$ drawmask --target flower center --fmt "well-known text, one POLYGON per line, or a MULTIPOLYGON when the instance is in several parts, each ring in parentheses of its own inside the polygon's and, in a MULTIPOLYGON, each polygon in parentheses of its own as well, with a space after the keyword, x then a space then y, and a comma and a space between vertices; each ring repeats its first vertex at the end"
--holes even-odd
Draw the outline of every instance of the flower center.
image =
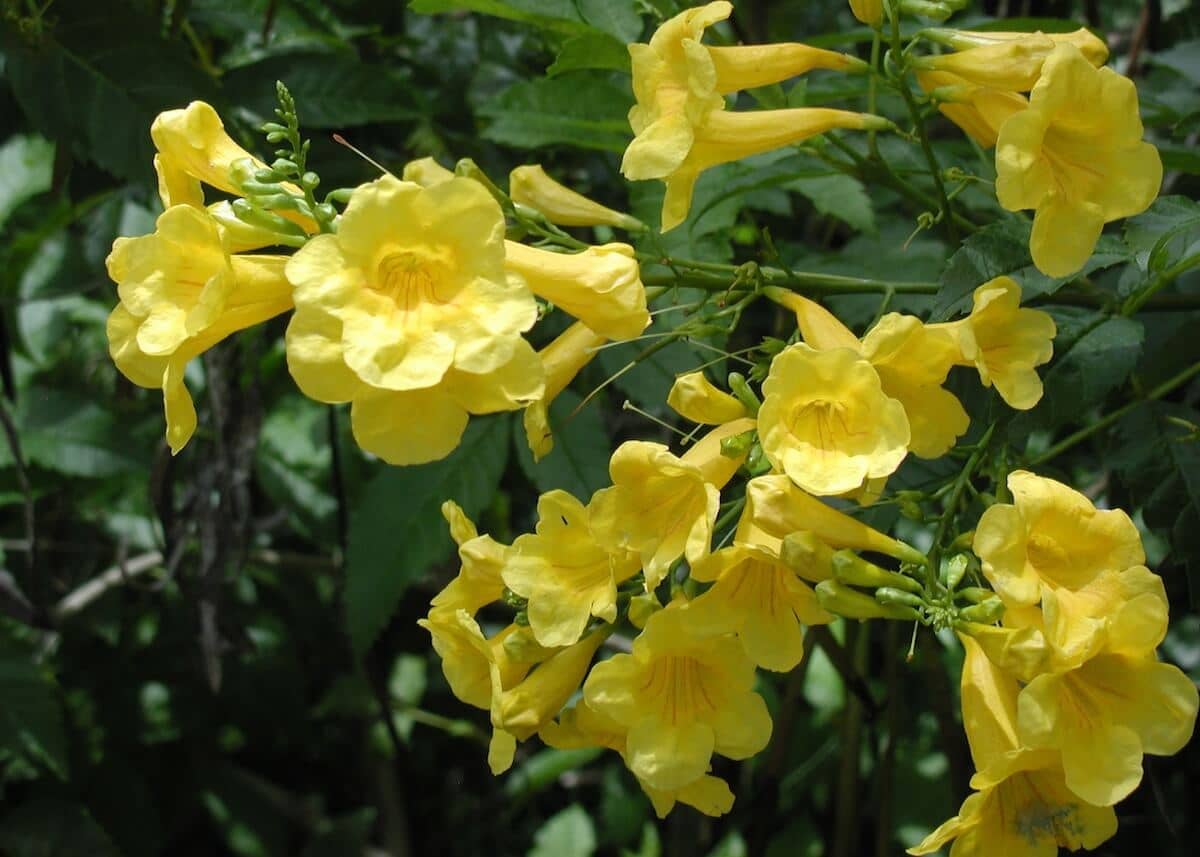
POLYGON ((651 667, 644 686, 649 696, 657 702, 665 719, 674 724, 693 721, 716 710, 716 706, 711 698, 705 685, 705 667, 693 657, 667 655, 655 659, 651 667))
POLYGON ((847 407, 843 402, 815 399, 793 408, 790 421, 791 433, 800 441, 820 450, 834 450, 844 445, 844 440, 854 434, 847 423, 846 417, 847 407))
POLYGON ((441 304, 447 302, 437 294, 443 278, 437 264, 419 254, 408 251, 387 253, 378 263, 372 288, 392 301, 397 311, 412 312, 429 303, 441 304))

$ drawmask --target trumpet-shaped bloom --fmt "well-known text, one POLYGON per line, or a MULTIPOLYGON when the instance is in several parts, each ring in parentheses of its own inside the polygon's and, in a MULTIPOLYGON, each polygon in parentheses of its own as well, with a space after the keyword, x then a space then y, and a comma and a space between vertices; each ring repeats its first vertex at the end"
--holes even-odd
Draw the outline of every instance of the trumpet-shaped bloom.
POLYGON ((474 524, 457 504, 448 500, 442 504, 442 513, 450 528, 451 535, 457 546, 461 564, 459 573, 431 602, 431 608, 445 610, 465 610, 471 617, 484 606, 500 599, 505 585, 501 577, 501 571, 511 552, 511 548, 496 541, 487 535, 479 535, 474 524))
POLYGON ((971 785, 982 790, 968 797, 957 814, 908 852, 917 855, 934 853, 950 840, 955 840, 951 853, 958 856, 1007 857, 1014 855, 1033 857, 1053 857, 1061 846, 1073 850, 1095 847, 1115 834, 1117 823, 1112 808, 1088 805, 1067 789, 1056 753, 1023 749, 1017 726, 1019 685, 1016 680, 996 667, 973 637, 962 636, 965 654, 961 685, 963 720, 977 773, 971 785))
POLYGON ((689 621, 697 633, 736 634, 747 656, 759 667, 784 672, 795 667, 803 657, 802 625, 826 624, 834 618, 820 607, 813 591, 771 551, 748 545, 735 545, 705 556, 691 568, 691 578, 714 585, 689 604, 689 621))
MULTIPOLYGON (((159 114, 151 125, 151 136, 157 151, 154 161, 160 198, 165 207, 183 204, 204 208, 204 193, 201 185, 206 184, 230 194, 240 195, 241 191, 232 174, 233 165, 241 161, 249 161, 255 169, 265 169, 266 165, 240 146, 228 135, 218 114, 208 103, 193 100, 186 108, 165 111, 159 114)), ((310 233, 317 230, 315 222, 298 212, 285 210, 278 213, 310 233)), ((270 233, 241 223, 234 218, 236 231, 242 235, 242 242, 255 232, 270 233)), ((265 235, 259 235, 260 243, 252 243, 241 249, 253 249, 277 243, 277 235, 267 241, 265 235)), ((285 182, 286 190, 299 193, 300 188, 285 182)))
POLYGON ((864 67, 852 57, 799 44, 710 48, 700 42, 706 28, 729 17, 733 6, 723 0, 685 11, 661 25, 648 44, 630 44, 636 102, 628 117, 636 137, 627 149, 620 169, 628 179, 665 179, 668 187, 662 215, 663 232, 675 227, 686 218, 696 177, 706 168, 791 144, 835 128, 862 128, 879 119, 843 111, 821 109, 761 111, 750 114, 726 113, 722 94, 778 82, 814 68, 847 69, 864 67))
POLYGON ((958 399, 942 387, 951 368, 960 358, 959 343, 950 331, 924 324, 915 317, 889 312, 862 339, 862 354, 876 370, 884 393, 902 404, 910 426, 909 451, 922 458, 937 458, 945 454, 968 428, 969 418, 958 399))
POLYGON ((801 342, 776 355, 762 389, 765 397, 757 420, 763 451, 775 468, 787 474, 798 486, 812 493, 824 495, 852 493, 868 480, 891 475, 905 457, 910 439, 909 423, 902 404, 884 393, 877 370, 854 350, 845 347, 821 352, 801 342))
POLYGON ((443 166, 430 156, 411 161, 405 164, 402 173, 402 179, 407 182, 411 182, 424 187, 429 187, 455 178, 456 174, 451 170, 443 166))
POLYGON ((522 681, 496 694, 492 707, 493 725, 521 741, 529 738, 553 719, 579 688, 587 672, 595 653, 607 635, 599 632, 593 632, 574 644, 557 651, 537 666, 522 681))
POLYGON ((1143 754, 1168 755, 1178 752, 1191 738, 1197 714, 1198 701, 1196 685, 1177 667, 1157 661, 1153 655, 1134 656, 1104 652, 1070 671, 1038 675, 1022 690, 1018 702, 1018 723, 1022 742, 1027 746, 1061 751, 1066 787, 1084 801, 1106 807, 1128 796, 1141 781, 1143 754))
POLYGON ((1043 311, 1020 307, 1021 288, 1012 278, 998 277, 975 289, 973 308, 969 318, 945 325, 932 325, 933 329, 950 331, 957 337, 963 363, 976 367, 984 387, 994 386, 1008 405, 1019 410, 1031 409, 1042 397, 1043 387, 1035 368, 1049 361, 1053 354, 1053 339, 1057 331, 1053 318, 1043 311))
POLYGON ((924 325, 915 317, 892 313, 886 315, 860 340, 838 319, 814 301, 784 289, 767 288, 769 298, 794 312, 805 343, 820 351, 847 348, 857 351, 870 362, 878 374, 884 394, 901 402, 910 426, 909 451, 923 458, 937 458, 944 454, 968 427, 969 419, 957 398, 941 387, 953 365, 961 359, 959 345, 953 334, 936 326, 924 325))
MULTIPOLYGON (((562 712, 558 720, 545 725, 538 734, 548 746, 558 749, 579 749, 593 747, 607 747, 626 757, 626 736, 628 729, 616 721, 594 710, 584 702, 580 701, 562 712)), ((725 814, 732 808, 734 797, 725 780, 706 774, 678 789, 655 789, 639 778, 637 782, 650 799, 658 817, 665 818, 677 802, 689 805, 707 815, 716 817, 725 814)))
POLYGON ((589 511, 568 492, 558 490, 543 494, 538 503, 539 519, 535 533, 517 537, 502 572, 503 581, 513 592, 528 600, 529 623, 538 642, 546 646, 571 645, 579 639, 592 615, 611 623, 616 620, 616 584, 634 575, 639 568, 637 558, 621 550, 610 550, 598 543, 589 526, 589 511))
POLYGON ((512 170, 509 177, 509 195, 514 203, 531 207, 539 211, 552 223, 563 226, 586 226, 607 225, 622 229, 634 231, 643 229, 644 225, 635 218, 602 205, 558 182, 547 174, 541 165, 524 165, 512 170))
POLYGON ((291 308, 291 288, 283 275, 286 256, 230 256, 224 232, 206 210, 182 204, 169 209, 157 219, 155 233, 137 238, 117 238, 106 262, 109 277, 117 283, 120 300, 106 324, 110 353, 119 370, 138 386, 163 389, 168 442, 174 454, 180 451, 194 432, 197 414, 182 379, 187 362, 231 334, 265 321, 291 308))
POLYGON ((707 378, 702 370, 685 374, 676 378, 668 395, 667 404, 683 417, 699 424, 718 425, 747 416, 746 408, 738 399, 714 386, 707 378))
POLYGON ((1107 68, 1096 69, 1075 45, 1063 44, 1054 48, 1043 65, 1041 78, 1033 88, 1028 109, 1014 115, 1001 127, 996 151, 997 199, 1007 210, 1035 209, 1030 251, 1038 269, 1051 277, 1069 276, 1080 269, 1091 254, 1105 223, 1143 212, 1156 197, 1162 180, 1162 164, 1155 146, 1143 141, 1135 84, 1107 68))
MULTIPOLYGON (((771 537, 782 540, 794 533, 808 531, 818 540, 834 548, 848 548, 879 553, 909 562, 922 563, 925 557, 919 551, 870 527, 858 519, 837 510, 799 488, 785 474, 759 476, 747 482, 746 503, 743 522, 771 537)), ((739 525, 739 535, 744 531, 739 525)))
POLYGON ((860 22, 877 28, 881 24, 883 17, 883 0, 849 0, 851 11, 860 22))
POLYGON ((678 601, 650 617, 643 632, 634 641, 632 654, 620 654, 595 666, 583 687, 586 705, 627 729, 626 760, 635 775, 653 789, 670 790, 682 788, 706 775, 714 752, 736 759, 747 758, 762 750, 770 739, 771 723, 764 701, 753 690, 755 668, 733 637, 698 637, 690 625, 687 604, 678 601))
POLYGON ((1137 529, 1126 513, 1119 510, 1097 510, 1087 497, 1061 483, 1023 471, 1010 472, 1007 483, 1015 503, 993 505, 984 512, 975 531, 973 549, 981 560, 983 573, 1005 601, 1017 605, 1037 604, 1044 587, 1080 590, 1106 571, 1118 572, 1144 563, 1145 557, 1137 529))
POLYGON ((455 178, 428 188, 387 176, 356 189, 342 219, 338 234, 316 236, 287 263, 287 276, 294 286, 297 311, 287 329, 288 366, 295 381, 307 395, 322 402, 352 402, 352 428, 360 446, 397 465, 442 458, 457 446, 469 414, 514 409, 542 395, 542 364, 521 335, 536 319, 536 303, 521 283, 509 280, 504 269, 503 217, 493 198, 475 181, 455 178))
POLYGON ((1107 44, 1084 28, 1071 33, 1047 35, 1040 32, 1028 33, 971 33, 950 30, 932 31, 949 34, 944 39, 957 50, 953 53, 918 57, 913 60, 916 68, 951 73, 974 84, 1002 91, 1026 92, 1032 89, 1041 77, 1045 61, 1058 45, 1071 45, 1078 49, 1091 66, 1102 66, 1108 57, 1107 44))
POLYGON ((596 492, 590 504, 592 526, 600 543, 615 551, 630 551, 640 556, 648 590, 656 588, 673 562, 683 555, 692 563, 708 553, 720 502, 718 487, 706 481, 700 467, 674 455, 663 444, 629 440, 619 446, 609 462, 613 486, 596 492))
POLYGON ((977 142, 982 148, 989 149, 996 145, 1000 129, 1008 118, 1028 106, 1028 98, 1015 92, 978 85, 946 71, 917 70, 916 75, 919 84, 935 101, 940 112, 977 142))
POLYGON ((492 707, 494 680, 499 679, 502 686, 513 686, 523 678, 531 666, 530 662, 514 661, 507 656, 504 644, 507 639, 521 631, 516 625, 510 625, 490 640, 486 639, 475 620, 464 610, 436 609, 416 623, 431 633, 433 647, 441 659, 443 672, 454 695, 464 703, 488 711, 492 707), (493 667, 498 671, 493 676, 493 667))
POLYGON ((529 447, 536 463, 553 449, 553 436, 548 417, 548 411, 553 399, 567 387, 576 376, 593 358, 607 339, 593 331, 581 322, 575 322, 537 354, 543 366, 546 381, 543 395, 528 405, 523 412, 523 425, 529 447))
POLYGON ((632 246, 617 243, 591 247, 577 254, 557 253, 507 241, 505 265, 506 269, 521 276, 533 293, 553 303, 581 321, 595 332, 614 340, 628 339, 639 335, 649 324, 646 296, 632 246))

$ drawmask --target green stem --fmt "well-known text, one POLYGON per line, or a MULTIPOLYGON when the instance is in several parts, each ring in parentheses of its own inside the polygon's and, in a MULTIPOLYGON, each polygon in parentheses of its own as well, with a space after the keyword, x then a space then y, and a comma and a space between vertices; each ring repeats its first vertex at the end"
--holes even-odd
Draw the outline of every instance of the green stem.
MULTIPOLYGON (((954 213, 942 177, 941 169, 929 139, 925 124, 906 76, 906 70, 902 67, 897 75, 897 88, 906 104, 925 155, 938 197, 941 212, 946 223, 952 245, 958 243, 957 227, 954 213)), ((892 50, 898 63, 902 60, 903 50, 901 42, 900 15, 895 13, 892 18, 892 50)))
POLYGON ((1197 362, 1164 382, 1153 389, 1143 397, 1124 406, 1110 413, 1088 426, 1070 435, 1035 458, 1027 462, 1027 467, 1034 467, 1051 460, 1086 439, 1111 425, 1144 403, 1157 400, 1162 398, 1200 374, 1200 362, 1197 362))
POLYGON ((996 426, 993 422, 982 436, 974 451, 956 478, 935 532, 929 555, 929 564, 927 569, 926 590, 927 596, 933 596, 933 581, 937 579, 942 544, 950 524, 957 516, 957 512, 968 483, 986 452, 996 426))
POLYGON ((1200 252, 1179 260, 1175 265, 1160 273, 1144 290, 1133 295, 1127 300, 1122 308, 1122 315, 1129 316, 1133 315, 1159 291, 1183 274, 1200 265, 1200 252))
MULTIPOLYGON (((898 294, 935 295, 940 288, 937 283, 929 282, 894 283, 880 280, 804 272, 787 273, 776 269, 762 269, 763 284, 795 290, 827 295, 842 294, 871 294, 892 291, 898 294)), ((680 275, 644 275, 641 282, 648 286, 675 286, 697 288, 715 292, 731 291, 732 276, 724 277, 700 274, 680 275)))

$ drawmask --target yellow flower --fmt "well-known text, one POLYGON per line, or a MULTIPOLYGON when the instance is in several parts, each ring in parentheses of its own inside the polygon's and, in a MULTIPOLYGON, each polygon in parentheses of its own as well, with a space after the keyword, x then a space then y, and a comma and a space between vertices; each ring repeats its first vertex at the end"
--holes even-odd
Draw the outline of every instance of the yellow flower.
MULTIPOLYGON (((562 712, 557 722, 547 723, 538 734, 548 746, 558 749, 579 749, 593 747, 606 747, 626 756, 626 736, 628 728, 593 709, 581 701, 562 712)), ((658 817, 665 818, 677 802, 689 805, 707 815, 716 817, 725 814, 732 808, 734 797, 725 780, 706 774, 678 789, 655 789, 639 778, 639 785, 650 799, 658 817)))
POLYGON ((683 417, 699 424, 718 425, 747 416, 746 408, 738 399, 714 386, 706 377, 703 371, 697 371, 678 376, 675 380, 668 395, 667 404, 683 417))
POLYGON ((1141 656, 1103 652, 1073 670, 1036 676, 1021 692, 1018 703, 1018 721, 1021 740, 1027 746, 1061 751, 1067 789, 1086 802, 1101 806, 1109 806, 1130 794, 1142 780, 1142 754, 1171 755, 1183 748, 1192 736, 1199 703, 1196 686, 1178 667, 1160 662, 1151 654, 1141 656))
POLYGON ((720 502, 719 490, 735 473, 740 461, 721 456, 719 439, 747 430, 754 425, 749 419, 726 424, 710 433, 679 458, 661 444, 633 440, 620 445, 609 462, 613 486, 596 492, 590 504, 591 524, 599 542, 612 550, 628 550, 640 556, 648 590, 654 589, 664 578, 671 564, 682 555, 692 563, 708 553, 720 502))
POLYGON ((632 654, 620 654, 595 666, 583 687, 586 705, 627 728, 626 760, 633 773, 653 789, 676 790, 696 781, 707 773, 714 752, 736 759, 745 759, 762 750, 770 740, 771 722, 764 702, 753 690, 755 669, 733 637, 698 637, 690 625, 687 604, 677 601, 651 617, 642 633, 634 641, 632 654))
POLYGON ((968 428, 969 418, 958 399, 942 387, 951 368, 960 357, 959 343, 950 331, 924 324, 915 317, 889 312, 862 339, 862 355, 877 371, 884 394, 900 402, 909 421, 910 433, 909 450, 919 457, 932 459, 943 456, 968 428))
POLYGON ((559 253, 506 241, 505 269, 521 276, 533 293, 549 301, 581 321, 595 332, 614 340, 628 339, 639 335, 650 323, 645 292, 633 248, 626 244, 615 243, 591 247, 579 253, 559 253))
POLYGON ((902 404, 884 393, 877 371, 854 350, 845 347, 820 352, 800 342, 776 355, 762 389, 765 397, 757 419, 763 452, 775 468, 785 473, 802 489, 819 495, 844 494, 860 489, 867 480, 888 476, 896 470, 906 454, 910 438, 909 424, 902 404))
POLYGON ((631 231, 643 230, 645 225, 632 216, 610 209, 567 187, 550 177, 540 165, 524 165, 512 170, 509 177, 509 195, 514 203, 531 207, 541 213, 552 223, 562 226, 586 226, 607 225, 631 231))
POLYGON ((487 535, 479 535, 475 526, 455 502, 448 500, 442 504, 442 513, 450 527, 452 537, 457 545, 461 564, 459 574, 431 600, 431 608, 445 610, 465 610, 471 617, 484 606, 500 599, 505 585, 501 577, 501 570, 511 553, 511 548, 497 542, 487 535))
POLYGON ((1052 651, 1054 672, 1077 665, 1101 650, 1127 655, 1145 655, 1153 652, 1165 637, 1168 624, 1168 601, 1162 579, 1140 564, 1120 571, 1110 570, 1102 572, 1079 589, 1055 588, 1044 590, 1041 625, 1052 651))
POLYGON ((595 357, 597 350, 607 340, 580 322, 575 322, 538 353, 543 367, 546 381, 543 395, 528 405, 523 412, 523 424, 527 441, 536 463, 553 449, 553 436, 548 417, 548 410, 554 398, 566 388, 580 371, 595 357))
POLYGON ((753 478, 746 485, 746 505, 743 520, 769 536, 782 540, 794 533, 808 531, 820 541, 832 547, 876 552, 912 563, 924 563, 924 555, 910 546, 881 533, 857 519, 835 509, 797 487, 786 475, 778 474, 753 478))
POLYGON ((998 277, 975 289, 972 313, 968 318, 945 325, 931 325, 933 329, 948 331, 956 336, 964 365, 974 365, 985 388, 994 385, 1008 406, 1022 410, 1031 409, 1041 398, 1044 388, 1035 368, 1049 361, 1053 354, 1053 339, 1057 331, 1053 317, 1042 311, 1020 307, 1021 288, 1012 278, 998 277))
POLYGON ((486 639, 475 620, 464 610, 436 609, 416 623, 431 633, 433 647, 441 659, 443 672, 454 695, 464 703, 486 710, 491 710, 493 695, 493 667, 497 668, 501 686, 512 687, 523 678, 530 668, 530 663, 510 659, 505 652, 505 641, 523 630, 511 624, 490 640, 486 639))
POLYGON ((849 0, 851 11, 860 22, 877 28, 882 23, 883 13, 883 0, 849 0))
POLYGON ((528 600, 529 623, 538 642, 546 646, 570 645, 580 639, 592 615, 610 623, 616 621, 616 585, 634 575, 639 569, 637 558, 620 550, 609 550, 598 543, 589 526, 589 512, 576 498, 564 491, 556 490, 542 495, 539 500, 537 532, 517 537, 501 573, 505 584, 518 595, 528 600))
POLYGON ((425 187, 429 187, 454 178, 456 174, 451 170, 444 167, 431 156, 411 161, 405 164, 402 173, 402 179, 425 187))
POLYGON ((892 313, 885 315, 860 341, 842 322, 814 301, 787 290, 772 287, 765 290, 770 299, 793 311, 805 343, 820 351, 846 347, 858 351, 876 369, 884 394, 901 402, 910 426, 909 450, 922 458, 937 458, 944 454, 967 429, 970 420, 958 399, 941 387, 950 370, 961 357, 958 342, 951 332, 923 324, 915 317, 892 313))
POLYGON ((626 151, 620 171, 629 179, 665 179, 668 187, 662 215, 662 231, 674 228, 686 218, 696 178, 703 169, 788 145, 835 128, 888 127, 885 120, 845 111, 822 109, 804 109, 727 113, 722 94, 779 82, 814 68, 856 70, 866 67, 857 59, 796 43, 718 48, 705 47, 700 41, 706 28, 729 17, 733 5, 722 0, 683 12, 661 25, 648 44, 630 44, 636 104, 628 116, 636 137, 626 151))
POLYGON ((689 622, 696 632, 718 635, 728 633, 736 634, 746 654, 757 666, 780 672, 789 671, 799 663, 803 654, 802 625, 826 624, 834 618, 820 607, 812 590, 773 553, 763 548, 749 545, 734 545, 704 557, 691 567, 691 577, 697 581, 713 582, 713 586, 689 604, 689 622))
POLYGON ((933 29, 926 31, 934 39, 948 44, 955 49, 954 53, 917 57, 913 59, 914 68, 950 73, 979 86, 1010 92, 1027 92, 1033 88, 1041 76, 1044 64, 1057 45, 1073 45, 1093 66, 1102 66, 1108 57, 1107 45, 1084 27, 1071 33, 1062 34, 1024 33, 974 33, 963 31, 933 29))
POLYGON ((980 790, 967 798, 957 814, 907 853, 915 855, 933 854, 951 840, 956 840, 951 853, 958 857, 984 857, 989 854, 1010 857, 1044 857, 1058 853, 1059 847, 1093 849, 1116 833, 1117 821, 1112 808, 1085 804, 1066 787, 1061 766, 1053 753, 1023 749, 1017 733, 1017 682, 994 667, 971 637, 962 637, 966 655, 962 677, 963 722, 978 772, 971 784, 980 790))
POLYGON ((580 687, 595 654, 608 634, 594 631, 575 644, 559 650, 535 667, 531 673, 518 683, 498 693, 492 707, 493 726, 510 734, 519 741, 526 740, 552 720, 580 687))
MULTIPOLYGON (((165 207, 183 204, 204 208, 202 182, 232 195, 242 195, 231 173, 234 163, 249 160, 255 169, 265 169, 267 165, 255 158, 228 135, 218 114, 208 103, 193 100, 186 108, 164 111, 157 116, 151 126, 151 136, 157 151, 154 161, 160 197, 165 207)), ((316 231, 316 224, 309 218, 294 211, 279 211, 280 216, 292 221, 310 233, 316 231)), ((249 245, 243 249, 252 249, 277 243, 273 240, 249 245)), ((248 235, 255 228, 242 223, 236 230, 248 235)), ((299 187, 285 183, 286 189, 299 193, 299 187)))
POLYGON ((186 363, 234 332, 263 322, 291 308, 291 288, 283 274, 286 256, 231 256, 222 229, 204 209, 181 204, 167 210, 157 219, 155 232, 147 236, 117 239, 106 262, 109 277, 118 284, 119 303, 110 316, 107 325, 110 353, 119 370, 138 386, 163 389, 167 424, 167 439, 173 453, 178 453, 191 437, 197 423, 193 403, 182 381, 186 363))
POLYGON ((288 366, 292 376, 305 394, 324 403, 352 402, 352 426, 358 445, 394 464, 412 464, 442 458, 457 446, 470 414, 514 409, 539 397, 543 391, 542 363, 520 334, 536 321, 536 301, 520 283, 510 282, 504 269, 504 222, 499 207, 485 189, 473 180, 456 178, 428 188, 387 176, 356 189, 342 218, 338 234, 313 237, 287 264, 287 276, 294 286, 297 311, 287 329, 288 366))
POLYGON ((986 150, 996 145, 1000 129, 1008 118, 1028 106, 1028 98, 1015 92, 996 89, 971 83, 956 75, 942 71, 916 71, 917 82, 935 102, 940 112, 986 150))
POLYGON ((1028 109, 1011 116, 1000 130, 996 153, 998 202, 1009 211, 1035 209, 1030 248, 1035 265, 1048 276, 1065 277, 1079 270, 1091 254, 1105 223, 1143 212, 1156 198, 1162 179, 1162 165, 1155 146, 1142 141, 1143 129, 1138 110, 1137 92, 1133 82, 1107 68, 1095 69, 1075 45, 1057 45, 1044 62, 1041 78, 1031 92, 1028 109))
POLYGON ((973 550, 981 559, 983 573, 1005 601, 1017 605, 1037 604, 1045 587, 1079 590, 1107 571, 1119 572, 1144 563, 1145 557, 1137 528, 1122 510, 1097 510, 1087 497, 1061 483, 1023 471, 1013 471, 1006 480, 1015 503, 993 505, 984 512, 974 533, 973 550))

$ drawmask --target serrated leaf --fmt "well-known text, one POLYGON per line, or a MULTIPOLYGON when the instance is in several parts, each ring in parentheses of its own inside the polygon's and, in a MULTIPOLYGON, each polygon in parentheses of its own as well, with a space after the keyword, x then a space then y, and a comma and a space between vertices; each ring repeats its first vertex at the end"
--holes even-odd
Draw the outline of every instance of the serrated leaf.
POLYGON ((355 55, 347 53, 305 53, 270 57, 261 61, 239 67, 225 77, 225 86, 242 94, 242 103, 264 119, 270 117, 276 105, 274 82, 282 79, 296 99, 302 125, 309 128, 338 128, 412 119, 422 114, 410 76, 406 70, 395 66, 364 62, 355 55))
POLYGON ((4 225, 10 214, 24 201, 50 188, 54 156, 54 144, 37 135, 15 135, 0 147, 0 228, 4 225))
POLYGON ((1194 252, 1200 240, 1200 203, 1182 196, 1168 196, 1159 198, 1144 212, 1126 221, 1124 233, 1125 243, 1133 253, 1142 270, 1156 274, 1168 267, 1177 259, 1194 252))
POLYGON ((827 175, 796 179, 787 183, 787 189, 797 191, 810 200, 819 212, 838 218, 858 231, 873 234, 877 231, 874 215, 874 210, 865 186, 857 179, 844 175, 827 175))
POLYGON ((151 180, 153 147, 148 133, 151 122, 160 110, 184 106, 195 98, 211 100, 216 87, 189 59, 192 53, 183 43, 162 39, 159 21, 121 0, 99 4, 85 0, 58 0, 53 7, 53 26, 33 42, 22 38, 15 29, 5 31, 6 75, 28 121, 46 136, 69 145, 77 156, 94 162, 118 177, 138 181, 151 180))
POLYGON ((471 11, 528 24, 565 34, 577 34, 593 30, 605 32, 626 42, 635 40, 641 33, 641 20, 636 3, 631 0, 412 0, 409 7, 412 11, 427 14, 458 11, 471 11))
POLYGON ((607 69, 626 72, 630 71, 631 62, 627 47, 625 43, 605 33, 589 33, 569 38, 560 48, 555 61, 547 70, 548 76, 556 76, 567 72, 585 69, 607 69))
POLYGON ((521 421, 514 421, 514 442, 521 468, 541 493, 562 488, 586 503, 592 493, 608 484, 608 464, 611 446, 603 421, 598 402, 594 401, 576 412, 582 400, 578 394, 568 390, 561 393, 554 399, 549 410, 549 421, 554 437, 554 449, 538 462, 534 462, 521 421))
POLYGON ((632 93, 604 77, 586 71, 552 78, 520 82, 504 90, 480 108, 480 114, 491 120, 482 135, 489 140, 518 148, 533 149, 556 144, 567 144, 579 147, 617 152, 623 151, 632 135, 625 117, 632 103, 632 93))
POLYGON ((1124 317, 1107 318, 1096 315, 1092 324, 1099 322, 1079 338, 1065 351, 1060 352, 1043 377, 1044 395, 1034 410, 1017 418, 1013 426, 1014 431, 1027 432, 1036 428, 1053 428, 1085 418, 1088 410, 1102 401, 1106 395, 1122 384, 1136 365, 1141 354, 1144 335, 1142 322, 1124 317))
POLYGON ((1031 227, 1029 220, 1014 217, 991 224, 967 238, 950 259, 940 279, 941 287, 935 301, 933 320, 942 320, 970 311, 974 289, 999 276, 1011 276, 1022 288, 1022 299, 1052 295, 1065 284, 1099 270, 1127 261, 1130 257, 1121 242, 1111 236, 1102 236, 1093 254, 1081 270, 1067 277, 1049 277, 1037 270, 1033 263, 1028 249, 1031 227))
MULTIPOLYGON (((0 636, 0 748, 19 756, 31 757, 46 765, 58 776, 65 779, 68 771, 67 746, 62 707, 57 686, 33 663, 31 654, 26 648, 0 636)), ((0 824, 0 843, 4 840, 0 824)))
POLYGON ((385 469, 368 482, 351 508, 345 598, 348 629, 355 654, 362 656, 384 627, 406 589, 432 565, 450 555, 452 544, 440 512, 441 503, 452 498, 472 517, 490 500, 506 464, 510 428, 506 417, 474 418, 457 450, 444 460, 420 466, 385 469))
POLYGON ((535 845, 528 853, 528 857, 590 857, 595 851, 597 844, 594 826, 587 812, 578 804, 573 804, 549 819, 535 834, 535 845))

